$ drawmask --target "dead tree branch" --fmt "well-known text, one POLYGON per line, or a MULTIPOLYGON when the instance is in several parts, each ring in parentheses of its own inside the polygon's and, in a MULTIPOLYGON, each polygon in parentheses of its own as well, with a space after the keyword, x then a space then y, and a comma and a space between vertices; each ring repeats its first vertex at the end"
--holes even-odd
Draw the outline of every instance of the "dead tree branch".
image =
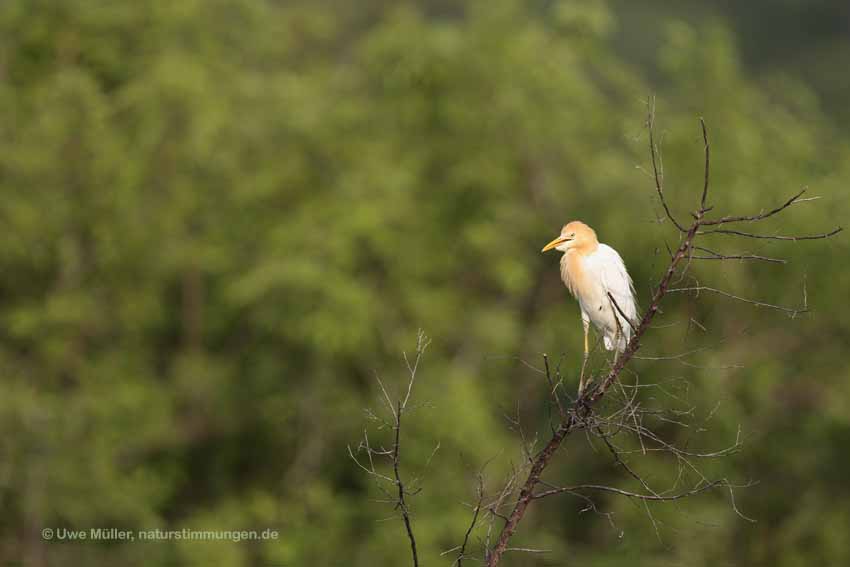
MULTIPOLYGON (((417 338, 416 356, 412 364, 405 353, 403 354, 409 376, 405 395, 393 402, 383 382, 376 376, 384 401, 390 413, 391 421, 383 420, 367 409, 367 414, 370 418, 382 421, 382 425, 390 426, 393 431, 393 441, 391 450, 373 448, 369 441, 368 432, 364 430, 364 436, 356 453, 365 452, 368 466, 361 461, 349 445, 348 450, 349 456, 361 469, 374 478, 379 488, 388 497, 384 501, 394 504, 394 510, 399 511, 410 546, 413 566, 419 567, 419 561, 417 545, 412 526, 410 509, 406 498, 415 494, 420 490, 410 490, 401 476, 401 439, 402 419, 407 411, 420 360, 430 342, 421 330, 417 338), (392 477, 378 471, 375 464, 375 457, 389 459, 392 470, 392 477), (391 497, 384 484, 389 484, 395 487, 396 495, 391 497)), ((439 448, 438 444, 433 453, 439 448)))
POLYGON ((687 230, 676 220, 672 214, 664 196, 663 181, 663 171, 659 163, 658 152, 658 148, 655 142, 654 131, 654 119, 655 115, 654 108, 655 102, 653 96, 648 102, 649 109, 647 123, 649 143, 653 173, 656 190, 667 217, 680 232, 684 233, 687 230))
POLYGON ((467 557, 466 552, 472 532, 476 526, 485 496, 483 471, 479 471, 477 478, 477 501, 473 509, 473 515, 469 526, 466 531, 461 545, 443 552, 441 555, 445 555, 458 550, 458 554, 452 566, 462 567, 463 559, 467 557))
POLYGON ((711 226, 737 222, 753 222, 763 220, 781 212, 785 209, 798 202, 807 201, 817 199, 817 197, 808 199, 799 199, 808 190, 804 187, 802 190, 790 198, 783 204, 770 211, 748 216, 725 216, 718 219, 707 219, 702 222, 702 226, 711 226))
MULTIPOLYGON (((641 384, 636 372, 627 366, 635 357, 650 360, 679 360, 702 349, 667 357, 638 357, 642 339, 648 333, 668 294, 709 292, 751 305, 778 310, 793 316, 807 311, 805 288, 802 308, 786 307, 758 299, 750 299, 694 281, 685 285, 692 260, 748 260, 784 264, 786 260, 742 252, 728 253, 700 245, 702 237, 717 234, 764 240, 803 241, 829 238, 843 231, 840 226, 829 232, 806 235, 777 235, 752 233, 725 227, 735 223, 756 223, 778 216, 793 205, 819 198, 804 198, 805 188, 779 205, 755 214, 710 217, 711 149, 706 121, 699 119, 703 143, 704 169, 697 205, 688 224, 683 224, 673 214, 664 191, 664 173, 655 133, 654 99, 649 99, 647 121, 649 148, 655 191, 668 221, 677 228, 678 246, 673 250, 668 246, 669 262, 651 292, 650 304, 640 317, 630 321, 612 295, 608 294, 618 327, 622 316, 631 328, 631 337, 624 349, 605 362, 604 370, 598 370, 597 380, 575 399, 559 392, 563 385, 559 362, 553 375, 547 354, 543 354, 543 370, 519 359, 523 365, 545 376, 552 401, 548 405, 551 435, 540 448, 537 435, 528 439, 520 421, 519 402, 516 417, 506 416, 522 440, 522 458, 507 477, 501 489, 487 497, 482 468, 477 475, 477 493, 470 521, 460 544, 445 551, 441 555, 456 554, 453 566, 462 567, 464 559, 476 559, 468 550, 476 528, 483 525, 483 563, 489 567, 496 567, 507 551, 541 553, 546 550, 511 546, 511 540, 533 501, 560 494, 575 496, 587 505, 585 509, 607 517, 614 527, 612 515, 597 508, 593 494, 612 494, 640 502, 657 532, 659 524, 651 513, 650 502, 673 502, 719 488, 728 491, 732 510, 742 518, 752 522, 736 506, 734 490, 750 486, 755 483, 733 484, 724 478, 711 480, 699 467, 700 460, 727 457, 742 448, 740 426, 734 444, 711 452, 690 449, 690 440, 704 430, 701 424, 691 429, 684 443, 669 442, 652 427, 689 426, 699 419, 694 406, 687 403, 687 395, 679 397, 665 390, 666 383, 641 384), (632 490, 595 483, 586 483, 556 486, 543 479, 543 474, 566 438, 578 430, 584 434, 595 451, 600 438, 616 464, 640 485, 632 490), (665 489, 654 488, 629 462, 635 455, 661 454, 669 456, 677 468, 675 477, 665 489), (641 388, 656 387, 667 397, 665 407, 655 407, 655 398, 646 399, 638 394, 641 388), (623 373, 634 377, 633 384, 622 381, 623 373), (551 411, 554 404, 559 416, 556 424, 551 411), (496 520, 502 520, 501 530, 496 527, 496 520), (613 403, 600 403, 603 397, 613 403)), ((366 430, 356 452, 349 447, 349 455, 359 468, 372 477, 404 525, 414 567, 419 567, 419 558, 408 499, 418 492, 418 479, 404 481, 401 469, 401 427, 409 406, 420 360, 429 342, 420 331, 415 360, 404 358, 408 373, 407 389, 394 400, 382 381, 376 377, 388 418, 368 411, 369 418, 392 430, 391 448, 373 448, 366 430)), ((706 329, 690 317, 689 323, 706 329)), ((705 418, 706 423, 716 411, 716 407, 705 418)))
POLYGON ((690 259, 717 260, 752 260, 783 264, 787 263, 787 261, 783 259, 760 256, 761 255, 745 254, 722 254, 713 250, 700 246, 694 246, 693 249, 709 254, 711 256, 700 256, 692 255, 690 259))
POLYGON ((843 231, 843 227, 837 227, 831 231, 812 235, 796 235, 792 236, 774 235, 762 235, 727 229, 717 229, 706 231, 700 231, 698 235, 724 234, 727 235, 733 235, 756 239, 778 240, 785 241, 792 241, 815 240, 829 238, 843 231))
MULTIPOLYGON (((632 431, 642 442, 642 451, 653 450, 643 446, 643 438, 657 443, 660 449, 672 453, 679 463, 680 476, 690 470, 700 478, 699 483, 689 489, 671 494, 656 493, 620 459, 620 453, 612 445, 608 445, 625 468, 643 484, 646 493, 632 492, 608 486, 586 484, 566 487, 557 487, 541 492, 536 491, 538 486, 546 483, 540 477, 565 439, 577 429, 593 430, 603 423, 612 425, 612 421, 601 418, 594 413, 594 408, 620 376, 640 348, 642 339, 649 329, 667 293, 704 290, 718 293, 759 306, 769 307, 796 314, 805 309, 786 308, 759 301, 745 299, 726 292, 703 286, 672 288, 671 283, 677 274, 681 277, 697 249, 711 255, 700 259, 748 259, 778 262, 782 260, 749 255, 727 255, 696 246, 695 241, 703 235, 724 234, 755 238, 798 241, 828 238, 840 233, 841 227, 822 234, 798 236, 779 236, 759 235, 722 228, 701 230, 705 227, 718 227, 735 222, 756 222, 775 216, 794 204, 809 199, 801 199, 804 189, 778 207, 755 215, 712 218, 706 216, 714 207, 707 205, 710 188, 710 144, 705 120, 699 119, 704 149, 704 169, 703 184, 697 208, 691 215, 694 220, 686 227, 674 217, 667 202, 663 185, 663 173, 654 131, 654 100, 649 100, 647 121, 650 155, 656 192, 666 216, 682 236, 679 246, 671 255, 669 264, 654 289, 649 306, 636 326, 631 339, 623 352, 618 355, 604 377, 595 387, 587 388, 569 409, 560 408, 562 419, 543 448, 532 457, 529 471, 512 510, 507 517, 495 545, 486 555, 486 566, 491 567, 498 565, 503 554, 510 549, 509 543, 532 501, 554 494, 567 493, 588 499, 581 491, 599 491, 612 493, 643 501, 676 501, 720 486, 729 490, 733 509, 742 516, 734 502, 733 486, 725 480, 708 481, 690 461, 688 457, 717 456, 729 453, 723 451, 712 454, 703 454, 681 450, 665 442, 637 421, 634 407, 619 414, 623 418, 616 423, 617 430, 632 431)), ((612 299, 615 309, 623 313, 612 299)), ((730 451, 740 447, 738 441, 730 451)))
POLYGON ((720 486, 725 487, 729 484, 725 481, 714 481, 699 487, 683 492, 671 495, 647 494, 642 494, 602 485, 580 485, 568 487, 560 487, 548 490, 534 495, 533 498, 538 499, 558 494, 579 492, 583 490, 588 490, 609 492, 635 499, 641 500, 660 501, 672 501, 677 500, 703 492, 720 486))
POLYGON ((399 470, 400 456, 400 442, 401 420, 403 413, 403 407, 402 402, 398 402, 392 458, 395 482, 398 490, 398 508, 400 509, 405 527, 410 543, 414 567, 419 565, 417 552, 416 541, 411 526, 409 509, 405 500, 405 487, 401 478, 399 470))

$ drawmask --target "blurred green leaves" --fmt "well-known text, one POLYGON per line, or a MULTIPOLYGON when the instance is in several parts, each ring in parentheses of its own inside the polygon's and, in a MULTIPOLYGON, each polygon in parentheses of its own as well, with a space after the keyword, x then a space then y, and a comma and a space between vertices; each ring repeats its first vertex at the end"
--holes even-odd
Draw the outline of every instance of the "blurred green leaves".
MULTIPOLYGON (((412 349, 419 327, 434 337, 414 393, 421 404, 405 428, 405 474, 423 474, 423 494, 412 499, 414 526, 429 564, 463 537, 476 468, 489 459, 488 490, 492 490, 521 455, 511 416, 519 415, 528 435, 546 426, 546 384, 518 358, 537 364, 541 351, 561 359, 568 384, 574 384, 582 333, 577 312, 558 279, 556 259, 538 253, 567 220, 582 218, 625 257, 643 304, 676 237, 658 218, 643 126, 647 96, 656 93, 666 187, 677 215, 686 216, 702 183, 702 151, 697 116, 707 120, 713 147, 712 202, 718 212, 750 213, 779 203, 805 185, 823 200, 796 206, 766 232, 807 233, 837 225, 850 212, 843 191, 850 177, 848 137, 795 66, 756 73, 739 54, 739 36, 721 13, 697 21, 648 6, 641 10, 654 25, 632 45, 637 21, 616 2, 356 2, 8 2, 0 7, 0 364, 2 443, 0 447, 0 560, 52 564, 397 565, 408 561, 405 539, 379 495, 346 456, 366 422, 364 407, 378 408, 375 372, 392 388, 405 382, 401 351, 412 349), (280 541, 49 545, 36 537, 42 527, 114 527, 133 529, 281 529, 280 541), (649 65, 635 54, 657 43, 649 65), (421 471, 438 442, 440 447, 427 471, 421 471)), ((787 257, 786 267, 731 263, 694 265, 694 276, 747 296, 797 305, 805 283, 812 314, 795 321, 713 297, 673 297, 645 349, 660 355, 711 345, 687 364, 641 361, 634 368, 647 380, 687 384, 675 393, 705 415, 721 402, 700 442, 722 446, 741 427, 753 437, 741 456, 719 466, 729 476, 763 480, 738 503, 760 524, 744 524, 718 495, 657 511, 664 524, 661 544, 643 509, 615 499, 600 499, 617 517, 617 529, 568 500, 542 502, 519 534, 529 545, 554 549, 552 556, 511 556, 512 566, 571 560, 592 564, 711 565, 727 561, 792 566, 813 555, 835 563, 845 557, 839 541, 850 521, 840 510, 829 512, 827 530, 817 520, 850 464, 843 456, 848 342, 846 239, 817 243, 736 242, 713 236, 712 247, 787 257), (787 498, 805 485, 805 506, 787 498)), ((557 479, 622 481, 622 474, 601 455, 578 442, 550 472, 557 479)), ((648 458, 645 473, 667 480, 671 463, 648 458)))

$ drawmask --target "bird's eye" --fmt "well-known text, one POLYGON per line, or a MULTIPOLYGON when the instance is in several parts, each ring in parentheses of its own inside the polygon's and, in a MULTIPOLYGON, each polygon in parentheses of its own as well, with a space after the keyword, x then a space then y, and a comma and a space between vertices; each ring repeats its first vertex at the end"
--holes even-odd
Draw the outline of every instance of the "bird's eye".
POLYGON ((569 236, 569 237, 573 238, 577 235, 575 233, 571 233, 569 236))

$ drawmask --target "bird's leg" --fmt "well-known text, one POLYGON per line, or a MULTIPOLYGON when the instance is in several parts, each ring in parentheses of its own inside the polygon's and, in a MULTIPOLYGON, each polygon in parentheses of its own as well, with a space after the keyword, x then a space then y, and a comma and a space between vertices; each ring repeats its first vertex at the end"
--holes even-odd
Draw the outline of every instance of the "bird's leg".
POLYGON ((580 381, 578 390, 578 394, 580 397, 584 389, 584 375, 589 355, 588 333, 589 329, 589 321, 582 319, 584 334, 584 349, 583 360, 581 368, 580 377, 580 381))

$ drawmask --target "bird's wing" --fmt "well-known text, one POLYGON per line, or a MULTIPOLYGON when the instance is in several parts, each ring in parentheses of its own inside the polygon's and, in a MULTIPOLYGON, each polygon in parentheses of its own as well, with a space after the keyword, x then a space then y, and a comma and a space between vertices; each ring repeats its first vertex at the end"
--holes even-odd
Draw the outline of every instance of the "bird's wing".
MULTIPOLYGON (((593 270, 601 280, 605 289, 614 299, 616 303, 632 324, 636 324, 637 309, 635 303, 633 282, 627 271, 624 263, 618 252, 606 244, 599 244, 597 250, 590 256, 593 266, 593 270)), ((627 335, 630 326, 625 324, 627 335)))

